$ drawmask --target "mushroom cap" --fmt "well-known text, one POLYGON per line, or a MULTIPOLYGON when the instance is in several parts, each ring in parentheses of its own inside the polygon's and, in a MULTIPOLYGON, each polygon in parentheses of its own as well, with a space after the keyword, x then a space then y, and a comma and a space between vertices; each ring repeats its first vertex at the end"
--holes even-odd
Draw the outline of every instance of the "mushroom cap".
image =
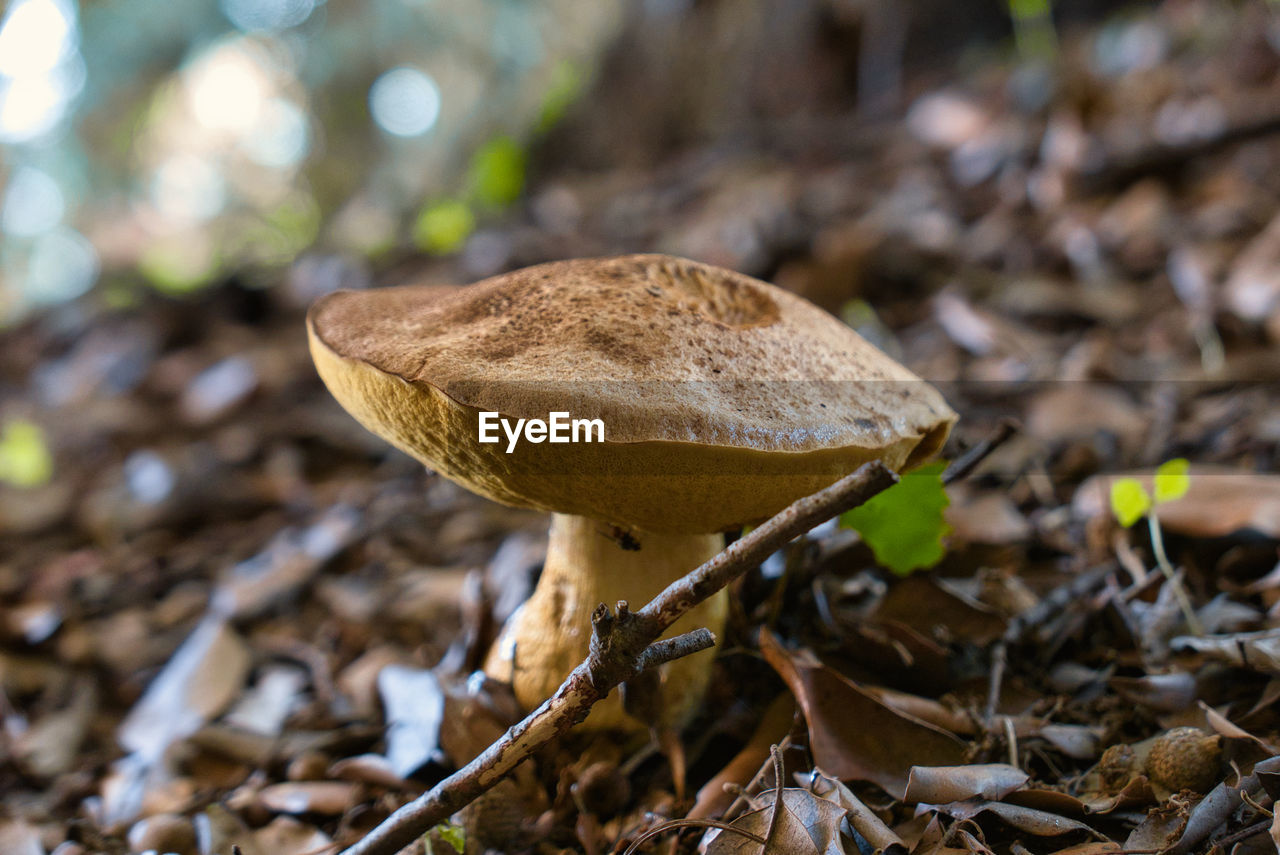
POLYGON ((732 271, 658 254, 547 263, 497 276, 467 287, 411 286, 330 294, 312 306, 307 323, 313 358, 329 390, 364 426, 442 474, 499 502, 591 517, 612 524, 656 532, 689 533, 721 531, 760 520, 873 459, 900 470, 921 463, 940 450, 956 417, 938 392, 827 313, 793 294, 732 271), (521 440, 510 454, 505 434, 497 444, 479 443, 479 415, 486 410, 508 419, 547 419, 553 411, 604 422, 604 442, 558 444, 521 440))

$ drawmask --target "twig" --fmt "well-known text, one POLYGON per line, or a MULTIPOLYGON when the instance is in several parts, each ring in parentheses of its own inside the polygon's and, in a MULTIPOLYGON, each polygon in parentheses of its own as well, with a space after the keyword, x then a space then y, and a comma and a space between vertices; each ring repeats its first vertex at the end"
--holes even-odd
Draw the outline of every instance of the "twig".
POLYGON ((393 855, 494 786, 534 752, 585 719, 593 704, 605 697, 610 690, 638 673, 642 662, 649 667, 695 650, 712 635, 704 629, 663 643, 654 654, 651 646, 679 617, 793 539, 834 516, 859 505, 896 482, 898 477, 883 465, 875 461, 818 492, 796 502, 669 587, 638 612, 631 612, 620 602, 616 617, 602 604, 592 616, 593 632, 589 657, 571 672, 555 694, 468 764, 395 813, 346 851, 343 855, 393 855))
POLYGON ((989 730, 998 708, 1004 674, 1007 663, 1007 650, 1008 644, 1004 639, 996 642, 992 652, 991 672, 989 676, 987 696, 983 714, 983 728, 989 730))
POLYGON ((1014 435, 1019 429, 1017 422, 1011 419, 1003 419, 990 436, 980 441, 958 457, 947 467, 942 476, 943 484, 950 484, 966 476, 983 460, 1002 444, 1014 435))
POLYGON ((1092 195, 1120 189, 1146 176, 1173 173, 1201 157, 1215 153, 1221 149, 1260 137, 1280 132, 1280 114, 1276 113, 1273 106, 1258 104, 1251 109, 1250 114, 1259 117, 1225 127, 1220 131, 1206 138, 1178 145, 1154 144, 1133 152, 1113 155, 1096 166, 1077 175, 1074 182, 1079 194, 1092 195))

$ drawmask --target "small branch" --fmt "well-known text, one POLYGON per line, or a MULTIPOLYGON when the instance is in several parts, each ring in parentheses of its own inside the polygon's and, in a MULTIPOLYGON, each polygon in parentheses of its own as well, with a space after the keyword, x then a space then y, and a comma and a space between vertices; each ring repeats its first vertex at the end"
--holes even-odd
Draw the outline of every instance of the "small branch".
POLYGON ((942 476, 943 483, 948 485, 965 477, 980 463, 997 448, 1013 436, 1019 429, 1017 422, 1011 419, 1002 419, 990 436, 983 439, 959 456, 947 467, 942 476))
POLYGON ((534 752, 585 719, 592 706, 616 686, 639 673, 644 667, 701 649, 711 634, 704 629, 658 643, 657 639, 679 617, 790 541, 826 520, 861 504, 898 481, 896 474, 875 461, 818 492, 796 502, 669 587, 638 612, 630 612, 625 603, 619 603, 616 616, 601 605, 592 616, 593 634, 588 660, 575 667, 555 694, 468 764, 396 812, 342 855, 393 855, 493 787, 534 752))
POLYGON ((1176 145, 1153 144, 1132 152, 1113 154, 1098 165, 1077 175, 1074 183, 1078 192, 1084 195, 1092 195, 1119 190, 1146 176, 1173 173, 1200 158, 1250 140, 1280 132, 1280 115, 1275 112, 1274 105, 1257 104, 1250 110, 1250 114, 1258 117, 1228 126, 1206 138, 1176 145))
POLYGON ((639 655, 637 665, 637 671, 643 671, 712 647, 715 643, 715 636, 709 629, 700 628, 670 639, 660 640, 652 644, 639 655))

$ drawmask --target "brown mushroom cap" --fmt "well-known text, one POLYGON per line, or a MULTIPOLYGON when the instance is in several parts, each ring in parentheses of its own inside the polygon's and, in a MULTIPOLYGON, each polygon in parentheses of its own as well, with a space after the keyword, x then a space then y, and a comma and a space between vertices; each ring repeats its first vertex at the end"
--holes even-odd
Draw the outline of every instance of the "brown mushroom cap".
POLYGON ((464 288, 413 286, 331 294, 313 306, 308 321, 313 358, 332 394, 366 427, 438 471, 483 495, 505 503, 575 514, 643 530, 678 533, 719 531, 764 518, 869 460, 881 459, 894 468, 909 467, 937 453, 956 417, 936 391, 819 308, 781 289, 730 271, 667 256, 639 255, 549 263, 501 275, 464 288), (479 411, 495 411, 507 419, 546 418, 553 411, 605 422, 605 443, 554 444, 522 442, 508 455, 507 443, 479 443, 479 411))

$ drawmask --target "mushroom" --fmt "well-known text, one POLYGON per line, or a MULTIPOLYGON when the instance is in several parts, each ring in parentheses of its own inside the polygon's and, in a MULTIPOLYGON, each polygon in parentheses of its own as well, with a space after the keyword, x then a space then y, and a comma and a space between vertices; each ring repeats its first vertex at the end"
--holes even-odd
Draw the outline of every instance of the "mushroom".
MULTIPOLYGON (((462 486, 499 502, 553 512, 547 558, 533 595, 511 618, 484 665, 489 674, 510 681, 521 704, 530 709, 546 699, 588 652, 591 612, 599 603, 640 605, 723 548, 723 533, 762 520, 873 459, 899 470, 916 466, 940 450, 956 417, 939 393, 824 311, 779 288, 727 270, 662 255, 636 255, 543 264, 487 279, 469 287, 408 286, 328 295, 313 306, 307 318, 312 357, 331 394, 367 428, 462 486), (560 414, 603 423, 603 441, 550 442, 546 431, 526 430, 518 441, 480 442, 483 413, 515 423, 560 414)), ((708 684, 713 649, 665 665, 660 692, 663 726, 679 726, 695 710, 708 684)), ((692 610, 668 632, 673 636, 703 625, 721 636, 728 603, 724 591, 692 610)), ((590 728, 634 727, 615 696, 597 705, 588 720, 590 728)))

